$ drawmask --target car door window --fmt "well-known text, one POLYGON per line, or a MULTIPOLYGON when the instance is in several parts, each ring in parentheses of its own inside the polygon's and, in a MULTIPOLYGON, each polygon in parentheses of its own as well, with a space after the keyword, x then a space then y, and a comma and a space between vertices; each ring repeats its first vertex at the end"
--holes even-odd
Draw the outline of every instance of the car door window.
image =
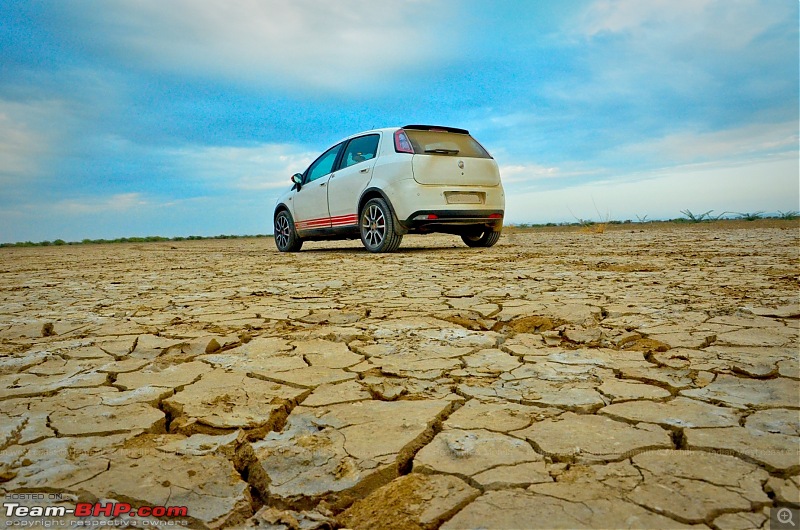
POLYGON ((338 144, 321 155, 308 169, 306 175, 306 183, 311 182, 324 176, 332 172, 334 163, 343 144, 338 144))
POLYGON ((378 146, 379 135, 375 134, 360 137, 350 140, 344 153, 341 168, 343 169, 361 162, 375 158, 378 146))

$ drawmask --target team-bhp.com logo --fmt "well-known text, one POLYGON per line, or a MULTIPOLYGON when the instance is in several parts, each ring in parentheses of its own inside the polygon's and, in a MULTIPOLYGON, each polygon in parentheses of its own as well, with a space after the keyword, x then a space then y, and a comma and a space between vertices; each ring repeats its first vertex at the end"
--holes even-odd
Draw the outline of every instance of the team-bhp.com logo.
MULTIPOLYGON (((141 506, 134 508, 130 504, 113 502, 101 503, 76 503, 73 508, 64 506, 39 504, 26 504, 6 500, 3 504, 3 509, 6 520, 5 526, 66 526, 66 521, 60 521, 56 519, 71 516, 79 519, 70 521, 70 526, 83 526, 81 518, 97 518, 102 517, 115 519, 119 522, 118 518, 126 518, 126 525, 137 526, 137 521, 130 519, 135 517, 144 518, 152 517, 161 518, 175 518, 188 516, 188 508, 184 506, 141 506), (41 518, 37 520, 32 518, 41 518)), ((138 520, 144 526, 159 526, 167 521, 149 520, 138 520)), ((174 520, 170 523, 182 523, 174 520)))
POLYGON ((146 517, 184 517, 188 515, 188 508, 184 506, 142 506, 134 510, 131 505, 126 503, 77 503, 74 510, 59 506, 23 506, 18 503, 4 502, 6 516, 10 517, 35 516, 49 517, 71 515, 78 517, 102 516, 111 517, 117 517, 124 515, 146 517))

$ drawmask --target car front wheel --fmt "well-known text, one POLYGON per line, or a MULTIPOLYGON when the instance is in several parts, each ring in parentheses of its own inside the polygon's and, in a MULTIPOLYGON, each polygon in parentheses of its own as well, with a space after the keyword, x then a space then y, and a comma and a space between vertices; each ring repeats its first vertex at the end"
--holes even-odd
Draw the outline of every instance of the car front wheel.
POLYGON ((395 233, 394 219, 386 201, 380 198, 372 198, 364 206, 360 215, 360 234, 363 245, 369 251, 375 253, 393 252, 400 246, 403 235, 395 233))
POLYGON ((490 247, 496 244, 500 238, 501 231, 485 230, 483 232, 475 234, 465 234, 461 236, 464 243, 470 247, 490 247))
POLYGON ((274 236, 276 245, 279 251, 284 252, 296 252, 301 249, 303 242, 299 237, 294 227, 293 219, 290 213, 286 210, 282 210, 276 215, 274 225, 274 236))

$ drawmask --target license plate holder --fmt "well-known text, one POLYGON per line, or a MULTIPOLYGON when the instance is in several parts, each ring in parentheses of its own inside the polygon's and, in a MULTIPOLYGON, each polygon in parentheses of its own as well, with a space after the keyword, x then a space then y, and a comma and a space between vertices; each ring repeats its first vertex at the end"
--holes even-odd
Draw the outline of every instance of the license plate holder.
POLYGON ((483 204, 483 194, 475 192, 445 192, 445 196, 447 204, 483 204))

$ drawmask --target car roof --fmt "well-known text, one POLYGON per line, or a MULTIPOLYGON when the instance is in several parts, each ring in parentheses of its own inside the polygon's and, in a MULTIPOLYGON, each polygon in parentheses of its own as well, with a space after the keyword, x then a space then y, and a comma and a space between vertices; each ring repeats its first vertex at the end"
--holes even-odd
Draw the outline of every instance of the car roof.
POLYGON ((363 136, 368 134, 383 133, 393 133, 399 129, 422 130, 431 130, 436 129, 459 134, 469 134, 469 130, 445 126, 431 125, 407 125, 403 126, 399 126, 379 128, 363 131, 347 136, 330 145, 336 145, 356 137, 363 136))
POLYGON ((413 130, 424 130, 428 131, 435 130, 440 132, 443 131, 460 134, 469 134, 469 131, 465 129, 444 126, 434 125, 405 125, 402 129, 413 130))

